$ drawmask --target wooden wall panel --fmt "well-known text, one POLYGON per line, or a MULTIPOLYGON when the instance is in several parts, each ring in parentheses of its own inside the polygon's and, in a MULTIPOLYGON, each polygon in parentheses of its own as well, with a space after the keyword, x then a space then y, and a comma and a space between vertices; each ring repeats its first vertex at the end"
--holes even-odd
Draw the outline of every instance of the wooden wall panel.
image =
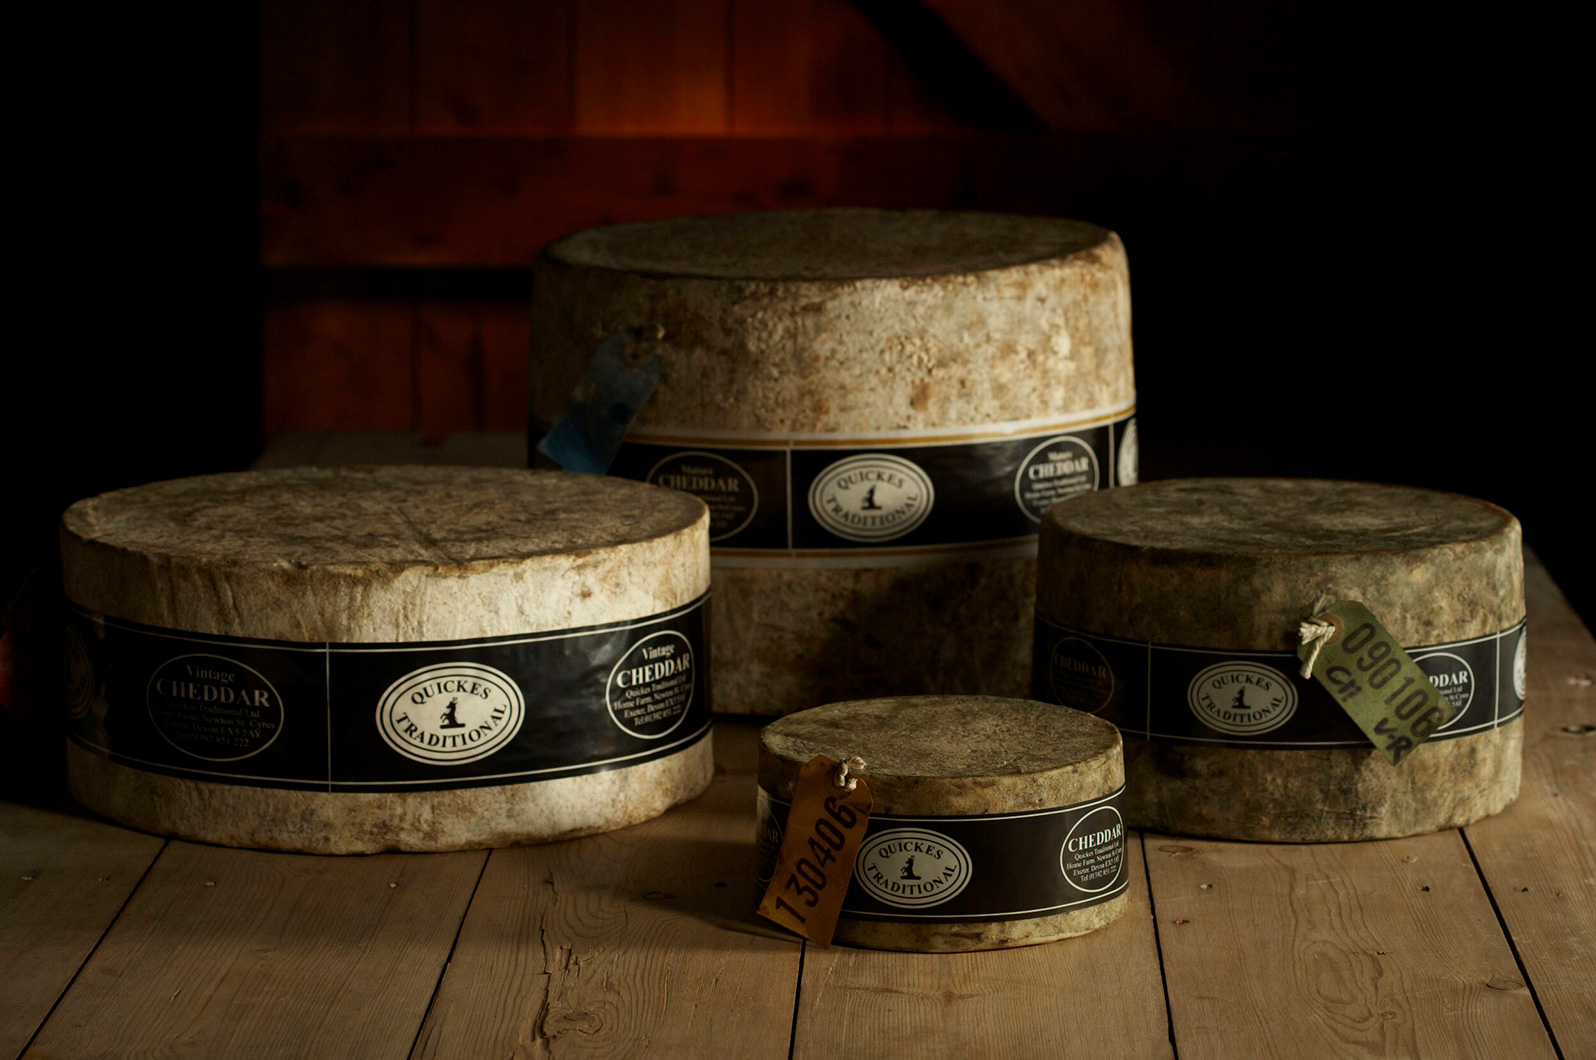
POLYGON ((331 293, 291 298, 269 304, 265 315, 264 376, 265 429, 268 438, 287 428, 395 430, 411 429, 415 420, 412 354, 412 304, 397 298, 355 298, 331 293))
POLYGON ((261 83, 262 129, 268 132, 297 133, 332 132, 399 132, 411 127, 411 25, 409 5, 378 0, 268 0, 261 5, 261 83))
POLYGON ((416 93, 416 132, 423 134, 457 134, 475 132, 542 134, 569 133, 574 120, 572 44, 575 24, 575 0, 417 0, 415 47, 416 93))
POLYGON ((662 0, 653 3, 634 0, 585 0, 577 5, 574 53, 576 94, 575 129, 582 134, 712 134, 728 130, 730 0, 662 0))
POLYGON ((520 430, 526 426, 530 337, 530 300, 424 300, 417 305, 415 324, 415 354, 418 366, 419 421, 416 425, 428 439, 438 440, 458 430, 520 430))
POLYGON ((838 133, 882 133, 889 128, 888 74, 892 53, 885 40, 849 0, 796 0, 780 3, 741 0, 735 4, 732 39, 732 129, 738 133, 808 133, 818 129, 838 133))

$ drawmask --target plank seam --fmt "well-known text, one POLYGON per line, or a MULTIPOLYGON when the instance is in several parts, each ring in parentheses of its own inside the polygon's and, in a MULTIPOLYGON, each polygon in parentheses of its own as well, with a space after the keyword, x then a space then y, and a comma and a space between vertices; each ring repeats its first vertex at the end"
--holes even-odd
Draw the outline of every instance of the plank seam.
POLYGON ((411 1048, 407 1053, 406 1057, 414 1057, 443 984, 447 975, 465 923, 469 915, 488 864, 495 851, 488 849, 461 916, 432 993, 422 1014, 411 1048))
POLYGON ((111 930, 169 846, 171 841, 164 838, 162 844, 114 914, 108 921, 90 949, 73 973, 18 1054, 18 1060, 26 1056, 43 1030, 53 1017, 60 1004, 66 997, 111 930))
POLYGON ((1529 991, 1548 1038, 1559 1060, 1564 1060, 1564 1053, 1537 991, 1495 896, 1494 891, 1472 846, 1466 828, 1459 828, 1459 833, 1484 889, 1503 936, 1507 943, 1526 986, 1529 991))
POLYGON ((805 960, 807 952, 808 943, 805 939, 800 945, 800 959, 796 981, 792 1023, 790 1030, 788 1060, 794 1060, 796 1045, 796 1034, 798 1025, 805 960))
POLYGON ((1154 896, 1150 870, 1150 861, 1147 849, 1145 832, 1139 832, 1138 837, 1141 844, 1149 907, 1155 936, 1155 946, 1159 964, 1161 985, 1165 1003, 1167 1032, 1173 1060, 1178 1060, 1179 1054, 1174 1028, 1171 1004, 1156 910, 1156 900, 1154 896))

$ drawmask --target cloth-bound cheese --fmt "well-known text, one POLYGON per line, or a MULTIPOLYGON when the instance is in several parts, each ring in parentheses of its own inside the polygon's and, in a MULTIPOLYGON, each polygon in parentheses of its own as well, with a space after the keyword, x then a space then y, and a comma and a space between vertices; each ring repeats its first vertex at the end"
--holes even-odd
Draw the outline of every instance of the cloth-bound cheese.
POLYGON ((169 481, 84 499, 65 512, 61 536, 65 596, 69 783, 87 807, 135 827, 204 842, 325 853, 452 849, 548 840, 606 830, 647 819, 705 789, 712 771, 705 629, 709 577, 706 509, 692 496, 634 482, 554 472, 432 467, 260 470, 169 481))
POLYGON ((1124 782, 1119 734, 1111 724, 1078 712, 1032 701, 979 696, 924 696, 842 702, 795 713, 768 725, 762 734, 758 772, 759 877, 769 882, 800 768, 820 754, 841 762, 858 755, 874 803, 837 924, 836 941, 872 948, 932 952, 1003 948, 1050 941, 1092 931, 1121 916, 1127 903, 1125 836, 1118 803, 1124 782))
POLYGON ((532 324, 532 422, 534 438, 559 417, 599 344, 626 330, 641 337, 640 354, 658 354, 662 377, 623 443, 610 473, 696 492, 709 506, 718 611, 713 662, 718 710, 775 716, 827 701, 912 692, 1024 694, 1031 617, 1012 602, 1032 595, 1036 528, 1046 506, 1062 498, 1136 480, 1136 446, 1128 274, 1124 249, 1113 232, 1074 220, 933 211, 807 210, 657 221, 581 232, 552 243, 536 264, 532 324))
POLYGON ((1521 531, 1515 517, 1490 503, 1449 493, 1374 484, 1281 479, 1201 479, 1158 482, 1063 503, 1047 513, 1041 535, 1032 694, 1110 719, 1122 729, 1126 745, 1126 818, 1132 827, 1247 840, 1322 841, 1396 837, 1461 825, 1502 810, 1519 789, 1524 675, 1524 606, 1521 531), (1324 687, 1299 675, 1300 624, 1341 600, 1364 604, 1429 677, 1453 710, 1448 723, 1393 767, 1324 687))

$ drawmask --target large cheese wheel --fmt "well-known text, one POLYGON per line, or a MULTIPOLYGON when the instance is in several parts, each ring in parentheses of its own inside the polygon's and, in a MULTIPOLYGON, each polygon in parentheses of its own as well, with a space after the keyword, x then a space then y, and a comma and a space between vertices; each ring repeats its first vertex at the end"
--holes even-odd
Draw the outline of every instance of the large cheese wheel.
POLYGON ((1105 925, 1122 914, 1128 902, 1124 830, 1117 802, 1124 783, 1120 738, 1112 725, 1087 715, 1043 703, 991 697, 926 696, 837 703, 796 713, 768 725, 761 736, 759 776, 761 880, 769 879, 799 770, 818 754, 840 761, 859 756, 874 803, 835 934, 836 941, 873 948, 937 952, 1014 947, 1079 935, 1105 925))
POLYGON ((714 669, 718 710, 775 716, 830 700, 912 692, 1023 693, 1031 618, 1015 601, 1032 595, 1036 527, 1046 505, 1062 497, 1134 480, 1136 460, 1128 278, 1124 250, 1113 232, 1071 220, 961 213, 823 210, 731 215, 626 225, 579 233, 554 242, 537 263, 534 283, 532 401, 534 437, 559 416, 595 350, 608 336, 631 330, 661 359, 662 379, 637 418, 611 473, 695 491, 710 505, 717 600, 714 669))
POLYGON ((162 482, 82 500, 66 512, 60 539, 67 599, 69 786, 81 803, 113 819, 152 831, 214 843, 327 853, 449 849, 545 840, 606 830, 644 820, 704 790, 712 771, 703 635, 709 574, 705 506, 684 494, 616 479, 508 469, 382 467, 256 471, 162 482))
POLYGON ((1299 480, 1202 479, 1157 482, 1059 504, 1042 525, 1034 679, 1036 696, 1095 712, 1120 726, 1126 741, 1126 817, 1133 827, 1248 840, 1327 841, 1401 836, 1461 825, 1501 810, 1516 797, 1520 779, 1524 601, 1520 526, 1509 513, 1489 503, 1453 494, 1385 485, 1299 480), (1393 767, 1319 684, 1298 674, 1299 625, 1338 600, 1362 602, 1384 624, 1459 712, 1444 728, 1393 767))

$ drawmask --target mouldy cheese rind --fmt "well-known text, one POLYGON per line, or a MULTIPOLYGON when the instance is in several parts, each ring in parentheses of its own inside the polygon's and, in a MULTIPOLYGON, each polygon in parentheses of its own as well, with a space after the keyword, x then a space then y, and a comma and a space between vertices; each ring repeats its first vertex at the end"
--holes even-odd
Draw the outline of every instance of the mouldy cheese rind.
POLYGON ((799 769, 818 754, 838 760, 861 756, 874 805, 835 936, 838 942, 883 949, 942 952, 1021 946, 1082 934, 1116 920, 1127 904, 1123 829, 1116 803, 1124 782, 1119 735, 1110 724, 1075 711, 1030 701, 978 696, 924 696, 845 702, 796 713, 765 727, 760 747, 761 876, 768 879, 799 769))
POLYGON ((637 823, 703 791, 712 769, 702 637, 708 587, 707 511, 688 495, 615 479, 504 469, 396 467, 276 470, 182 479, 106 494, 77 503, 64 515, 61 538, 68 613, 69 784, 84 805, 125 824, 199 841, 323 853, 453 849, 564 838, 637 823))
POLYGON ((714 662, 719 710, 778 716, 822 701, 911 692, 1022 693, 1031 616, 1012 601, 1032 594, 1036 521, 1050 498, 1135 480, 1134 403, 1127 263, 1121 241, 1108 230, 1064 219, 921 211, 817 210, 647 222, 579 233, 552 243, 535 266, 531 412, 535 432, 556 420, 600 341, 631 328, 661 360, 662 379, 634 425, 611 473, 692 488, 711 503, 718 607, 714 662))
POLYGON ((1051 510, 1041 526, 1034 687, 1035 695, 1098 711, 1121 727, 1126 743, 1126 818, 1133 828, 1266 841, 1323 841, 1397 837, 1461 825, 1500 811, 1515 799, 1520 780, 1524 597, 1520 525, 1509 513, 1489 503, 1449 493, 1373 484, 1279 479, 1202 479, 1159 482, 1068 501, 1051 510), (1365 604, 1461 709, 1453 722, 1393 767, 1317 684, 1297 676, 1298 625, 1337 600, 1365 604), (1262 667, 1270 687, 1234 716, 1216 712, 1202 681, 1241 666, 1262 667))

